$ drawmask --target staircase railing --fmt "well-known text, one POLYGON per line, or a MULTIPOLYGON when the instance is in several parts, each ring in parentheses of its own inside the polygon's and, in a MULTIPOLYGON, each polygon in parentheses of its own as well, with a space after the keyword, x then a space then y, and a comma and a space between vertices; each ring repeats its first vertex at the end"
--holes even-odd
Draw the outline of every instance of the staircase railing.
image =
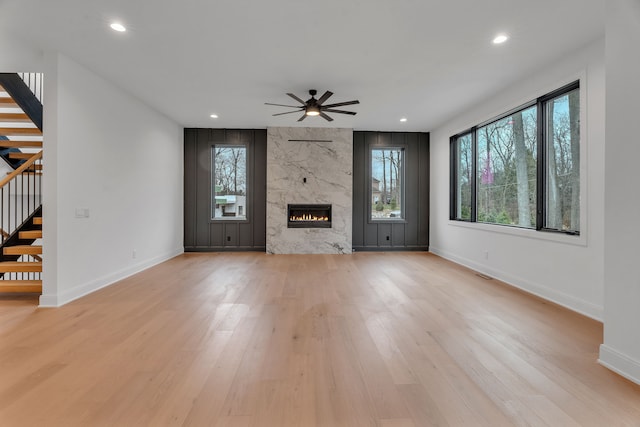
POLYGON ((40 102, 42 104, 44 104, 43 99, 43 73, 17 73, 20 77, 25 83, 40 102))
MULTIPOLYGON (((38 129, 43 130, 43 105, 24 80, 16 73, 0 73, 0 83, 11 97, 31 120, 35 124, 38 129)), ((40 78, 40 88, 42 85, 42 80, 40 78)))
POLYGON ((42 184, 42 164, 43 154, 41 150, 39 153, 35 154, 14 171, 0 181, 0 241, 3 244, 12 237, 42 204, 42 196, 41 192, 42 184))

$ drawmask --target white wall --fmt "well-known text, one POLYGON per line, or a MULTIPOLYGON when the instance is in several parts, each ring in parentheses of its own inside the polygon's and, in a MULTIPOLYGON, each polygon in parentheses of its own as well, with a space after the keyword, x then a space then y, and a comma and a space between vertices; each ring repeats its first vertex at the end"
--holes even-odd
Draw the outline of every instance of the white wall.
POLYGON ((440 255, 597 319, 602 319, 603 311, 604 179, 604 86, 605 82, 604 61, 604 41, 601 40, 571 55, 541 69, 515 86, 493 97, 431 133, 431 205, 430 250, 440 255), (581 78, 582 118, 581 173, 583 178, 582 193, 582 228, 580 237, 554 234, 505 227, 449 221, 449 140, 451 136, 573 81, 581 78))
POLYGON ((606 192, 605 207, 605 314, 604 343, 600 349, 600 363, 640 384, 640 275, 638 271, 640 231, 638 224, 638 213, 640 209, 640 193, 638 189, 638 164, 640 157, 640 138, 638 134, 638 123, 640 91, 640 55, 636 54, 640 42, 640 2, 636 0, 609 0, 607 4, 606 47, 606 65, 607 69, 606 84, 607 93, 606 108, 606 174, 605 186, 606 192))
POLYGON ((44 65, 43 61, 44 57, 43 52, 7 34, 3 34, 0 30, 0 72, 42 72, 44 65))
POLYGON ((178 254, 183 250, 183 142, 182 127, 70 59, 58 54, 47 54, 45 61, 44 155, 45 169, 43 186, 44 198, 44 265, 42 306, 58 306, 178 254), (77 208, 88 209, 89 218, 76 218, 77 208))

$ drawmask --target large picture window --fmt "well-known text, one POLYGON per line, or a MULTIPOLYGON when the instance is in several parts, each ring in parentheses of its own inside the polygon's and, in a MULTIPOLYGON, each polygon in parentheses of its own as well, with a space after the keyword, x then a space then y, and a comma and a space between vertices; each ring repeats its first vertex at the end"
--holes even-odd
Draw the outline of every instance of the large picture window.
POLYGON ((246 220, 247 204, 247 150, 245 146, 234 146, 221 144, 212 146, 212 218, 224 220, 246 220))
POLYGON ((580 234, 580 191, 579 82, 575 82, 513 111, 507 113, 451 138, 451 219, 513 226, 580 234))
POLYGON ((404 187, 404 148, 376 148, 371 150, 371 190, 370 194, 371 204, 371 219, 375 220, 388 219, 404 219, 403 209, 404 187))

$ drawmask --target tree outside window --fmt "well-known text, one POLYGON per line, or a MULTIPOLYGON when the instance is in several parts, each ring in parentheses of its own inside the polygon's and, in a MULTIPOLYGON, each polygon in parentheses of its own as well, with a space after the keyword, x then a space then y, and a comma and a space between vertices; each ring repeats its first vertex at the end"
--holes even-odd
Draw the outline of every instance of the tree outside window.
POLYGON ((245 146, 222 145, 216 145, 212 148, 213 176, 213 182, 212 219, 229 219, 246 220, 247 196, 247 150, 245 146))
POLYGON ((451 138, 451 219, 522 227, 579 234, 580 230, 580 114, 579 81, 537 99, 526 106, 451 138))
POLYGON ((371 192, 370 196, 371 204, 371 219, 401 219, 404 217, 403 210, 403 200, 404 194, 403 190, 404 180, 403 168, 404 154, 404 149, 400 148, 387 148, 377 149, 371 149, 371 192))

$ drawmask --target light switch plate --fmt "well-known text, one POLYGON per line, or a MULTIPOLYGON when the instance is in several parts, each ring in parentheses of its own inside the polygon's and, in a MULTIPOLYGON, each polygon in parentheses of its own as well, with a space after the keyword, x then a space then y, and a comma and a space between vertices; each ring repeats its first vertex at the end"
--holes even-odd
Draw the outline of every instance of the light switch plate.
POLYGON ((89 216, 89 209, 87 208, 76 208, 75 211, 75 217, 78 218, 88 218, 89 216))

